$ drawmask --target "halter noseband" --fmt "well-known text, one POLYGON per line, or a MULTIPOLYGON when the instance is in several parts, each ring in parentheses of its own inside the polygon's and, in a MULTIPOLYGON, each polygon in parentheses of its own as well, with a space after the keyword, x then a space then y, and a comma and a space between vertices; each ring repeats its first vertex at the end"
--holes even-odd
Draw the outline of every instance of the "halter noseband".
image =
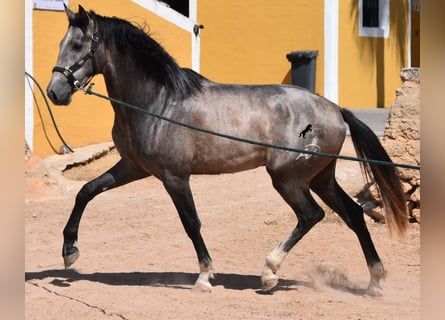
POLYGON ((67 79, 69 83, 74 91, 81 89, 89 83, 94 75, 95 75, 97 71, 97 67, 95 57, 95 53, 98 47, 98 35, 96 29, 93 24, 93 33, 91 39, 92 40, 91 47, 88 53, 85 55, 78 61, 73 64, 69 67, 65 67, 55 66, 52 70, 52 72, 59 72, 63 74, 67 79), (93 72, 91 76, 87 80, 83 85, 73 74, 78 70, 91 58, 93 68, 93 72))

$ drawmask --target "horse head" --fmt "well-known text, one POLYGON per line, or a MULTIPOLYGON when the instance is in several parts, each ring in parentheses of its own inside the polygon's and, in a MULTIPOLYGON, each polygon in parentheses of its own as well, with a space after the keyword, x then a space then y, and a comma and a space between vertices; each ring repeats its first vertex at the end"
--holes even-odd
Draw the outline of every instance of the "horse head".
POLYGON ((79 5, 79 12, 75 13, 65 6, 65 11, 69 21, 69 26, 65 35, 60 44, 60 49, 56 65, 52 70, 53 74, 47 89, 47 93, 52 102, 57 105, 67 105, 71 102, 71 98, 74 93, 85 86, 97 72, 97 51, 99 47, 96 23, 91 14, 85 11, 83 7, 79 5))

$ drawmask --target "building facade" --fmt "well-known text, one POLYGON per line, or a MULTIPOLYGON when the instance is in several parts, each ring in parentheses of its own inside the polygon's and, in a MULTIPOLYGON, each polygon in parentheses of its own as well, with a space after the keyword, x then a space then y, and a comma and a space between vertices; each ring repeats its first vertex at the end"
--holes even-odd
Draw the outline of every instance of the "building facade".
MULTIPOLYGON (((94 0, 84 1, 64 0, 76 12, 79 4, 102 15, 117 16, 146 27, 152 37, 163 45, 181 66, 192 68, 210 79, 218 82, 252 84, 291 83, 291 66, 285 55, 291 52, 302 50, 317 50, 315 91, 344 107, 353 108, 388 108, 394 99, 396 88, 400 86, 399 72, 402 68, 418 63, 418 11, 411 0, 276 0, 272 2, 267 0, 163 0, 94 0)), ((45 88, 50 79, 52 67, 56 64, 59 43, 67 29, 67 17, 63 11, 35 8, 39 1, 34 0, 32 4, 28 2, 26 12, 26 70, 45 88)), ((72 148, 110 140, 113 112, 108 103, 95 97, 77 93, 69 107, 51 107, 59 130, 72 148)), ((43 157, 56 152, 61 145, 43 100, 31 84, 36 94, 34 99, 28 85, 25 89, 26 99, 25 139, 36 155, 43 157)), ((95 92, 106 93, 101 75, 93 79, 95 92)))

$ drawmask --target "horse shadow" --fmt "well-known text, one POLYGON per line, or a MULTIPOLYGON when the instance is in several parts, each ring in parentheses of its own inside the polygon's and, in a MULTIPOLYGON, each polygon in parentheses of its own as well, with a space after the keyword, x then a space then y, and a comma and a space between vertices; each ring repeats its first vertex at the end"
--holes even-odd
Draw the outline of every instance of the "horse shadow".
MULTIPOLYGON (((79 272, 74 269, 54 269, 35 272, 25 272, 25 281, 41 280, 54 278, 49 282, 53 285, 60 287, 68 287, 73 283, 79 281, 90 281, 115 286, 141 286, 164 287, 179 289, 191 289, 197 277, 197 273, 173 272, 97 272, 88 274, 79 272)), ((261 280, 260 276, 252 275, 217 273, 211 281, 212 287, 221 286, 226 289, 239 290, 245 290, 249 289, 254 290, 259 294, 264 294, 261 290, 261 280)), ((297 290, 298 286, 312 287, 311 282, 283 279, 279 279, 278 286, 269 292, 297 290)))

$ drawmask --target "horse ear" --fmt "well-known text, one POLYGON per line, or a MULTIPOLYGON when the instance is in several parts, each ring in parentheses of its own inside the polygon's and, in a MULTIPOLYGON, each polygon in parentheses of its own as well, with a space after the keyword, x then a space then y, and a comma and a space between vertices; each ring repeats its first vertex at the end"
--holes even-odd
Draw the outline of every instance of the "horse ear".
POLYGON ((83 6, 79 4, 78 9, 79 7, 79 14, 82 15, 87 15, 86 11, 83 7, 83 6))
POLYGON ((69 20, 72 21, 74 19, 75 13, 69 9, 67 5, 64 3, 63 3, 65 11, 67 15, 69 20))
POLYGON ((79 4, 79 11, 78 13, 81 20, 84 25, 87 26, 89 23, 89 16, 88 14, 83 7, 79 4))

